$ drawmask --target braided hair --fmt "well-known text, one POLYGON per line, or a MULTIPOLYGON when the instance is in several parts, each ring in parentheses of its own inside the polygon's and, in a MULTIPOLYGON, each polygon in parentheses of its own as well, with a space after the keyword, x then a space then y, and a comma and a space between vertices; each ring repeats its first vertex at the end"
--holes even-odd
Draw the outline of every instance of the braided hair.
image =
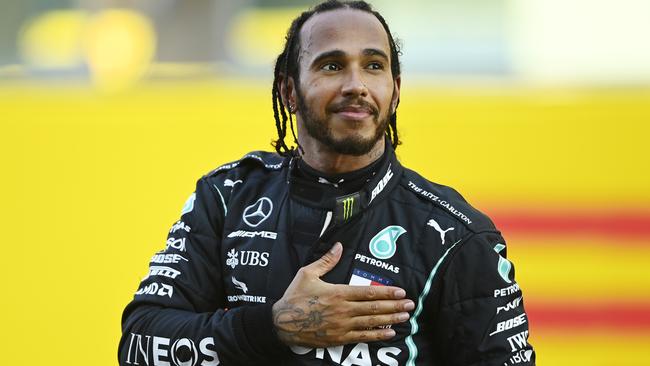
MULTIPOLYGON (((299 68, 298 59, 300 48, 300 30, 306 21, 316 14, 333 10, 345 8, 360 10, 373 14, 379 20, 387 34, 391 53, 391 71, 394 79, 401 75, 399 58, 401 54, 399 45, 395 41, 385 20, 378 12, 372 9, 371 5, 363 1, 348 1, 328 0, 302 13, 293 20, 286 36, 284 50, 277 58, 274 70, 274 77, 272 89, 272 102, 278 137, 272 144, 280 155, 285 156, 292 153, 295 147, 289 148, 284 140, 287 134, 287 123, 288 121, 294 141, 297 145, 297 138, 294 128, 292 116, 285 110, 279 86, 279 80, 284 76, 283 82, 286 90, 289 76, 297 83, 299 79, 299 68)), ((386 129, 386 135, 394 149, 401 143, 398 137, 396 122, 397 118, 396 111, 390 116, 386 129)))

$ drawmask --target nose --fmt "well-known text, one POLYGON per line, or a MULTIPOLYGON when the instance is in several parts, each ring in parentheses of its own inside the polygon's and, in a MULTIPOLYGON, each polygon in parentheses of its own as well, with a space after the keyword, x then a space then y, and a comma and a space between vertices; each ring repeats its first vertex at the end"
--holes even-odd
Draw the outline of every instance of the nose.
POLYGON ((362 78, 361 73, 357 70, 349 69, 344 81, 341 91, 343 96, 350 97, 367 96, 368 92, 368 89, 362 78))

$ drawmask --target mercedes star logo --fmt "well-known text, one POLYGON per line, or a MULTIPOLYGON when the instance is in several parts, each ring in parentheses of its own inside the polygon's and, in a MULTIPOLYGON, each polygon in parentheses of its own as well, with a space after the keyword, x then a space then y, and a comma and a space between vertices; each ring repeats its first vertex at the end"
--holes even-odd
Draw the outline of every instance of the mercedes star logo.
POLYGON ((266 220, 270 215, 273 209, 273 204, 271 200, 266 197, 262 197, 253 204, 249 206, 245 209, 242 217, 245 223, 252 227, 256 227, 266 220))

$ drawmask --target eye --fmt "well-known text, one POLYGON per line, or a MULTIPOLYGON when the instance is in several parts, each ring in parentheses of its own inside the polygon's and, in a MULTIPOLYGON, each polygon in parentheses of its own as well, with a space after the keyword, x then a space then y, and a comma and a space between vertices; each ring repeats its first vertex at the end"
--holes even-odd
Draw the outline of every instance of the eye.
POLYGON ((327 63, 322 66, 321 65, 321 70, 328 71, 339 71, 341 68, 338 64, 329 62, 331 63, 327 63))
POLYGON ((371 70, 383 70, 384 68, 384 67, 383 63, 379 62, 372 62, 368 64, 367 68, 371 70))

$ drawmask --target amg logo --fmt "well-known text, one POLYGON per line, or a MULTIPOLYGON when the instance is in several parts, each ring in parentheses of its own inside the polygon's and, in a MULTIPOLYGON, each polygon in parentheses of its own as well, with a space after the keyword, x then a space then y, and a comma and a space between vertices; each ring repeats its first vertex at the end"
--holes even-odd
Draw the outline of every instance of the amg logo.
POLYGON ((497 309, 496 313, 499 314, 499 312, 503 310, 505 312, 509 311, 518 307, 520 304, 522 300, 522 297, 518 297, 504 306, 499 306, 497 309))
POLYGON ((259 236, 259 237, 274 240, 277 238, 277 233, 268 231, 253 231, 237 230, 239 231, 230 232, 232 233, 228 234, 228 238, 241 237, 246 237, 251 238, 259 236))
POLYGON ((382 179, 381 179, 372 191, 371 193, 371 197, 370 202, 371 202, 375 199, 377 195, 383 191, 387 184, 393 176, 393 175, 390 164, 386 173, 382 179))
POLYGON ((217 366, 220 362, 217 352, 213 349, 215 342, 213 337, 207 337, 200 340, 197 348, 194 341, 188 338, 181 338, 176 340, 172 343, 170 338, 168 338, 130 333, 129 345, 126 357, 126 364, 134 365, 159 366, 168 366, 172 365, 179 366, 217 366))
POLYGON ((527 340, 529 331, 527 330, 525 331, 524 331, 507 338, 508 341, 511 347, 511 351, 514 352, 522 348, 526 347, 527 343, 527 340))

